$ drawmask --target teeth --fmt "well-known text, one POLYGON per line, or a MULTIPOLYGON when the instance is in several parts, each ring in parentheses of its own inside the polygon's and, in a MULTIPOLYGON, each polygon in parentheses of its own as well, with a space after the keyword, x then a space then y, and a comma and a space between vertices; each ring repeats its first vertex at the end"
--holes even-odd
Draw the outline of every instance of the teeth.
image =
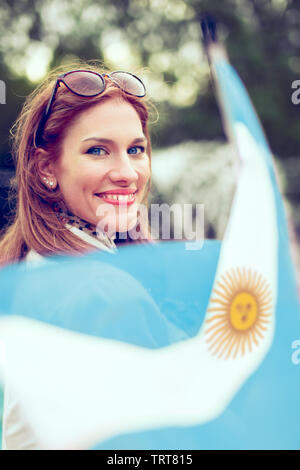
POLYGON ((105 194, 100 196, 103 198, 115 200, 122 201, 130 201, 134 199, 134 194, 122 195, 109 194, 105 194))

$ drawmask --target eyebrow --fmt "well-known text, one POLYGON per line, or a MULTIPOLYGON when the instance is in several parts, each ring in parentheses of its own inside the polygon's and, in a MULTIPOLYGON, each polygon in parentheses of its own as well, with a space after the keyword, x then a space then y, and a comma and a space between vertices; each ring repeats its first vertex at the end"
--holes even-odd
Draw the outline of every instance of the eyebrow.
MULTIPOLYGON (((108 144, 112 144, 111 145, 115 143, 113 140, 105 138, 97 137, 89 137, 91 138, 84 139, 83 142, 90 141, 95 141, 104 143, 108 144)), ((142 143, 146 141, 146 137, 144 135, 143 137, 139 137, 133 140, 131 143, 132 144, 142 143)))

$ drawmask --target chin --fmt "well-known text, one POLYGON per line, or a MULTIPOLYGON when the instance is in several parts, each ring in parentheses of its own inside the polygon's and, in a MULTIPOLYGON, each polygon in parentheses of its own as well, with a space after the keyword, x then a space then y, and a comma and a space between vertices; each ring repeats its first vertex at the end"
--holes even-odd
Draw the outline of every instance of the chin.
POLYGON ((113 237, 116 232, 126 232, 133 229, 136 225, 138 221, 136 213, 135 216, 122 217, 110 218, 112 219, 106 218, 98 221, 97 225, 97 229, 101 230, 109 235, 107 236, 113 237))
POLYGON ((133 229, 137 224, 138 222, 137 214, 136 213, 131 215, 129 214, 128 213, 128 217, 118 217, 116 223, 116 232, 126 232, 133 229))

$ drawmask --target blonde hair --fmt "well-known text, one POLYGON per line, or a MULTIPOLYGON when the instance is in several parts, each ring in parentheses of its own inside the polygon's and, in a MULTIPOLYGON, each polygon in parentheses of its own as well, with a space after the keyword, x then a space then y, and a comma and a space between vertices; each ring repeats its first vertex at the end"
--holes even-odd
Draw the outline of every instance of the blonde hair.
MULTIPOLYGON (((0 261, 1 265, 21 260, 31 248, 43 255, 75 253, 84 253, 94 248, 70 232, 59 219, 52 208, 53 204, 62 202, 63 200, 59 187, 55 190, 49 189, 44 185, 38 175, 36 153, 34 138, 58 76, 70 70, 90 70, 101 74, 109 72, 105 69, 96 65, 81 62, 72 67, 64 66, 52 71, 44 81, 27 99, 20 114, 11 131, 13 142, 12 150, 16 166, 16 175, 12 182, 12 189, 17 200, 16 208, 12 216, 12 222, 5 231, 0 242, 0 261)), ((151 170, 151 143, 148 127, 149 109, 149 101, 145 98, 139 98, 125 93, 108 79, 104 92, 98 96, 86 98, 76 95, 63 86, 58 89, 53 107, 43 132, 43 147, 53 162, 60 157, 61 145, 67 128, 78 114, 96 104, 116 96, 128 102, 134 107, 140 118, 143 130, 147 140, 147 153, 149 157, 151 170)), ((147 198, 150 188, 150 180, 143 203, 147 198)))

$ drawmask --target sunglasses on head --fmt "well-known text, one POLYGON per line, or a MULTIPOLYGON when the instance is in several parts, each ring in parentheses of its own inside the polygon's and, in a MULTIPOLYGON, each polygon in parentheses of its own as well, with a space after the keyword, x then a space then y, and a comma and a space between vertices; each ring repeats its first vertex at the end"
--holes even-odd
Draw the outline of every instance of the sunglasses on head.
POLYGON ((138 77, 128 72, 116 71, 109 74, 99 74, 99 73, 87 70, 74 70, 66 73, 58 77, 55 84, 44 114, 40 122, 34 137, 34 142, 36 147, 40 146, 42 142, 42 136, 46 122, 49 117, 56 94, 61 82, 73 93, 79 96, 86 97, 94 97, 103 93, 106 87, 106 82, 105 78, 109 78, 113 83, 126 93, 138 97, 144 97, 146 93, 145 85, 143 83, 138 77))

